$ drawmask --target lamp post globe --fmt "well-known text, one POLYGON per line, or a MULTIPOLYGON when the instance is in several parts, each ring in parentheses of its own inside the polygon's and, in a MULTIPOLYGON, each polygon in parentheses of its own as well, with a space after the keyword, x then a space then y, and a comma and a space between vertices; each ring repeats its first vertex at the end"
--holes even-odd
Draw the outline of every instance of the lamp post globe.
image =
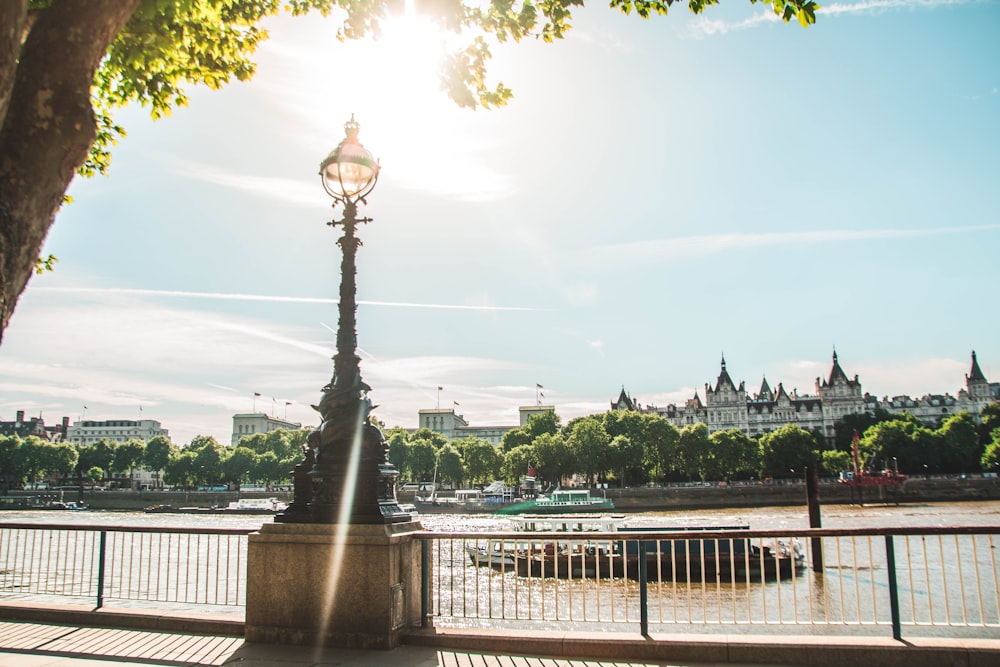
POLYGON ((319 405, 313 406, 320 414, 321 424, 309 434, 302 461, 293 472, 293 502, 274 520, 289 523, 332 523, 373 524, 409 521, 411 516, 400 509, 394 495, 398 472, 388 459, 388 448, 380 429, 368 418, 373 407, 367 394, 372 389, 361 379, 356 330, 356 254, 361 242, 356 235, 357 224, 370 222, 371 218, 357 218, 357 205, 374 189, 379 173, 379 163, 357 138, 360 127, 353 117, 345 125, 345 139, 319 164, 323 188, 334 200, 333 207, 343 206, 343 219, 328 222, 329 227, 342 227, 343 235, 336 241, 342 250, 338 324, 333 378, 323 387, 319 405))
POLYGON ((366 195, 370 193, 376 184, 379 172, 379 165, 370 152, 357 139, 360 128, 353 115, 345 125, 345 137, 337 147, 321 162, 320 173, 324 189, 336 201, 342 202, 363 200, 366 195))

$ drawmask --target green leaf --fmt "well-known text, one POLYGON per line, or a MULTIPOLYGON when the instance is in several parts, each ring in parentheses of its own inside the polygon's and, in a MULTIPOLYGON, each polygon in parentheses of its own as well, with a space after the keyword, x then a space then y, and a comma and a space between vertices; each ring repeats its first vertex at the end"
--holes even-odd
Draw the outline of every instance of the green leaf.
POLYGON ((50 254, 45 258, 36 258, 34 266, 34 272, 39 275, 48 272, 54 271, 54 264, 58 262, 58 258, 51 254, 50 254))

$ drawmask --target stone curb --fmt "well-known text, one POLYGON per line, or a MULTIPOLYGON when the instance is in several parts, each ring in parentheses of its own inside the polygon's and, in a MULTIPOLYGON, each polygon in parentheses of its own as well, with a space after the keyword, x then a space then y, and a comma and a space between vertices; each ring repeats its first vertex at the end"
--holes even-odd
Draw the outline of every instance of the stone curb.
MULTIPOLYGON (((916 638, 900 641, 889 638, 826 636, 656 634, 645 636, 634 633, 556 632, 437 628, 405 630, 402 640, 405 645, 478 652, 497 655, 546 656, 568 659, 585 658, 615 661, 645 661, 676 664, 701 663, 724 663, 832 667, 855 667, 859 664, 875 664, 881 667, 993 667, 1000 664, 1000 639, 916 638)), ((218 615, 130 609, 100 609, 77 605, 11 603, 0 601, 0 620, 222 636, 244 636, 244 621, 218 615)))
POLYGON ((648 661, 674 664, 701 663, 724 663, 837 667, 855 667, 859 664, 874 664, 885 667, 991 667, 1000 664, 1000 640, 927 638, 897 641, 890 638, 805 636, 664 634, 606 633, 508 631, 434 628, 409 631, 403 637, 404 643, 418 646, 479 651, 498 654, 509 654, 512 650, 519 654, 572 658, 590 658, 617 661, 648 661))
POLYGON ((78 605, 42 604, 27 605, 23 602, 18 603, 0 602, 0 616, 2 620, 110 628, 129 629, 240 637, 244 636, 244 621, 238 618, 231 619, 218 615, 191 613, 165 612, 160 610, 122 609, 97 608, 78 605))

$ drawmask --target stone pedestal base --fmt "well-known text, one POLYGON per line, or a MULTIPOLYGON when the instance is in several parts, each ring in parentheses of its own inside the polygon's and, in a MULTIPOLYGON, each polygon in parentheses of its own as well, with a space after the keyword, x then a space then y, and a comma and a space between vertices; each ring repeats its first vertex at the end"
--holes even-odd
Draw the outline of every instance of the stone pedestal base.
POLYGON ((250 534, 248 548, 246 639, 253 642, 357 648, 391 649, 398 646, 403 628, 420 625, 420 545, 411 535, 422 528, 419 523, 411 521, 384 525, 290 524, 264 524, 259 532, 250 534))

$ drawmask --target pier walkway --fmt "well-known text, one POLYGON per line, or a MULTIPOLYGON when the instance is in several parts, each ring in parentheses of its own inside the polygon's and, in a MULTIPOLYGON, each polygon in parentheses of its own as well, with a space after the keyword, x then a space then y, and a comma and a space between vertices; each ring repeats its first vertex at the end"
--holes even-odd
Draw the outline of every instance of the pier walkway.
POLYGON ((812 665, 838 667, 865 663, 882 667, 992 667, 1000 663, 1000 639, 915 639, 903 641, 873 637, 760 636, 655 634, 645 637, 637 634, 561 632, 500 632, 493 630, 418 629, 406 635, 403 646, 391 651, 278 646, 244 642, 242 622, 221 617, 166 615, 146 612, 93 610, 69 605, 28 607, 0 603, 0 667, 102 667, 108 664, 177 667, 213 666, 272 667, 707 667, 763 665, 812 665))

